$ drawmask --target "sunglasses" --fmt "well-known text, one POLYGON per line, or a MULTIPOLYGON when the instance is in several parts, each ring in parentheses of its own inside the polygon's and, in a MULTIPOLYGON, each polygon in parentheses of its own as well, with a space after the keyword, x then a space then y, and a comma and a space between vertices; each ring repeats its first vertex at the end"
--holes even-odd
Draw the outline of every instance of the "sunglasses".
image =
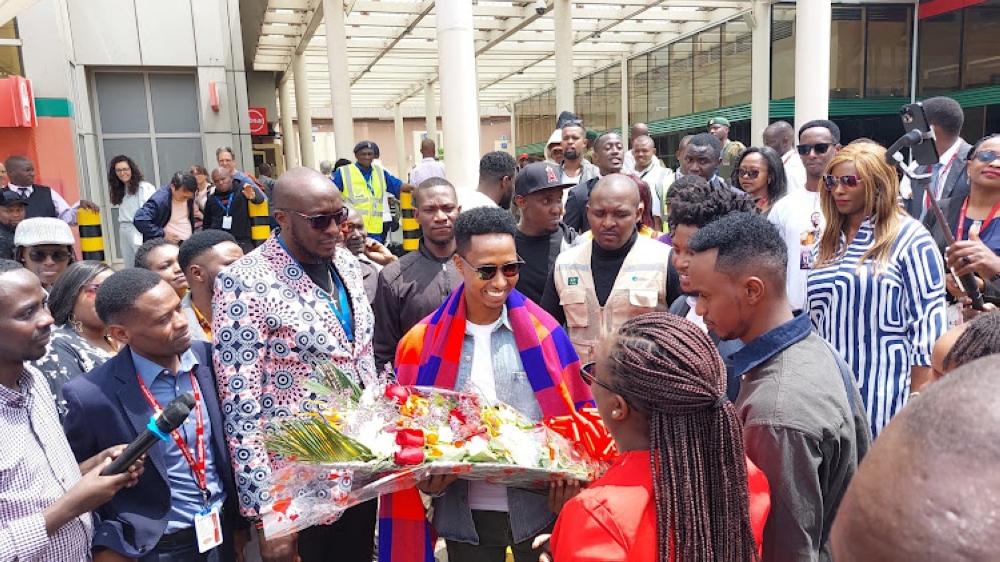
POLYGON ((460 259, 466 263, 472 269, 476 272, 479 280, 486 281, 493 280, 496 276, 499 269, 506 278, 512 278, 518 275, 521 268, 526 263, 521 260, 506 263, 502 265, 489 265, 475 266, 466 260, 463 256, 459 255, 460 259))
POLYGON ((739 177, 746 177, 751 180, 756 180, 760 174, 760 170, 740 168, 736 170, 739 177))
POLYGON ((847 188, 852 189, 857 189, 859 182, 857 175, 846 175, 838 177, 831 175, 824 175, 823 180, 826 190, 831 191, 837 187, 837 185, 843 185, 847 188))
POLYGON ((989 164, 996 160, 999 156, 995 151, 991 150, 983 150, 975 153, 975 158, 980 162, 985 164, 989 164))
POLYGON ((339 226, 343 224, 349 212, 346 207, 342 207, 338 212, 327 214, 309 215, 296 211, 288 209, 276 209, 297 215, 309 222, 311 228, 320 231, 325 231, 330 227, 331 223, 335 223, 339 226))
POLYGON ((799 155, 806 156, 813 150, 815 150, 817 154, 825 154, 833 145, 833 143, 818 143, 814 144, 800 144, 797 148, 799 155))
POLYGON ((54 262, 60 263, 69 261, 70 253, 64 250, 45 251, 43 250, 31 250, 28 255, 31 261, 38 263, 44 262, 47 258, 51 257, 54 262))
POLYGON ((91 297, 95 297, 101 285, 100 283, 90 283, 83 286, 82 290, 87 296, 91 297))
POLYGON ((621 396, 624 401, 633 409, 638 410, 636 406, 617 389, 608 384, 603 382, 596 377, 594 370, 596 364, 595 360, 582 365, 580 369, 580 374, 582 379, 587 385, 592 387, 595 383, 612 393, 621 396))

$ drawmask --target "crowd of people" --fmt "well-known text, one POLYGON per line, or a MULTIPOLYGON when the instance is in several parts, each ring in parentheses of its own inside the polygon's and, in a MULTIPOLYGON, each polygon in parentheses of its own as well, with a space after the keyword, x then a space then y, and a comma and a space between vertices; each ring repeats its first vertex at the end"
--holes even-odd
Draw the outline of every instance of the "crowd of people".
POLYGON ((157 190, 126 154, 111 159, 107 184, 118 215, 125 270, 74 257, 76 208, 98 208, 87 200, 71 206, 54 190, 35 184, 33 163, 17 155, 5 160, 9 184, 0 193, 0 388, 0 425, 14 442, 0 452, 0 560, 301 561, 491 561, 728 561, 985 559, 993 549, 991 465, 1000 455, 987 422, 998 414, 996 356, 1000 349, 1000 226, 1000 135, 969 144, 961 138, 963 109, 950 98, 923 101, 940 158, 923 181, 902 182, 882 146, 864 138, 847 143, 833 121, 775 122, 762 133, 766 145, 747 147, 729 137, 730 122, 718 116, 680 145, 677 171, 662 164, 646 125, 636 124, 627 140, 616 132, 589 133, 580 117, 564 111, 542 161, 495 151, 481 157, 479 186, 453 186, 429 138, 405 181, 383 168, 375 142, 358 142, 351 160, 290 169, 274 179, 239 172, 232 149, 218 148, 216 168, 176 173, 157 190), (311 411, 317 399, 314 370, 329 361, 355 381, 386 375, 403 384, 476 391, 490 402, 505 402, 533 422, 594 406, 617 445, 620 456, 595 482, 559 481, 540 491, 441 476, 347 509, 337 521, 277 538, 265 535, 261 510, 271 502, 271 475, 288 460, 268 453, 265 441, 276 420, 311 411), (166 405, 192 392, 196 407, 170 438, 116 476, 102 472, 166 405), (389 250, 390 200, 410 192, 421 235, 418 249, 398 256, 389 250), (267 201, 274 229, 265 241, 253 240, 251 207, 267 201), (987 303, 974 308, 959 279, 969 273, 987 303), (930 211, 939 200, 947 225, 930 211))

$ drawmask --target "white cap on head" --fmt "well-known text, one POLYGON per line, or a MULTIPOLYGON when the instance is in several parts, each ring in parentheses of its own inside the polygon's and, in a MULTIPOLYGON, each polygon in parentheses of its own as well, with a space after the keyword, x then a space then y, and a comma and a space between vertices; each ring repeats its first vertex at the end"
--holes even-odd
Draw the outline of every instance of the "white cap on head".
POLYGON ((71 246, 75 244, 75 239, 72 231, 67 223, 57 218, 38 217, 23 220, 15 229, 14 244, 19 247, 47 245, 64 245, 71 246))

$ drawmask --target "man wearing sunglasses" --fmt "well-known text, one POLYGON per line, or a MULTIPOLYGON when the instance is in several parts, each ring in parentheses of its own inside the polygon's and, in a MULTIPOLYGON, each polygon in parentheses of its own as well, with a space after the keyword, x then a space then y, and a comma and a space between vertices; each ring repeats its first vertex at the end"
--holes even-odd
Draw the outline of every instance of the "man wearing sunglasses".
POLYGON ((66 270, 75 258, 73 251, 74 237, 68 225, 60 219, 40 217, 23 220, 17 227, 14 238, 15 247, 14 252, 15 260, 20 262, 40 279, 43 289, 47 292, 51 286, 66 270))
MULTIPOLYGON (((265 420, 296 414, 308 408, 317 395, 306 386, 317 363, 332 363, 355 381, 375 375, 372 346, 374 319, 363 285, 363 276, 357 261, 341 245, 341 227, 349 213, 339 192, 327 177, 312 169, 300 167, 281 174, 273 190, 274 216, 280 227, 259 248, 219 273, 212 305, 216 371, 235 473, 247 476, 237 479, 242 515, 256 520, 262 504, 267 502, 272 470, 280 467, 264 447, 265 420)), ((371 562, 374 543, 375 505, 370 502, 348 509, 340 520, 329 526, 321 525, 291 536, 268 540, 260 532, 262 558, 269 561, 291 562, 298 555, 303 562, 326 559, 326 553, 335 551, 344 562, 371 562)))
MULTIPOLYGON (((523 262, 517 254, 515 240, 516 226, 510 213, 491 206, 461 213, 455 223, 456 252, 452 259, 464 283, 436 311, 418 324, 401 340, 396 359, 398 382, 458 390, 475 390, 491 403, 498 401, 508 404, 533 422, 592 402, 590 391, 580 376, 578 360, 566 335, 553 318, 515 289, 523 262)), ((561 483, 550 488, 548 496, 484 482, 472 482, 445 475, 420 482, 417 488, 435 497, 433 525, 446 542, 450 562, 476 562, 502 559, 509 546, 516 562, 538 561, 540 552, 532 547, 533 537, 550 531, 567 490, 578 491, 580 487, 561 483)), ((426 529, 396 524, 381 527, 380 541, 389 536, 394 552, 424 553, 426 529)), ((394 507, 383 511, 383 520, 403 511, 402 504, 422 511, 421 499, 411 490, 393 496, 388 503, 394 507)))
POLYGON ((615 173, 598 181, 587 203, 587 215, 594 240, 565 251, 558 256, 545 288, 541 304, 546 311, 566 326, 577 353, 583 362, 594 361, 598 343, 631 317, 654 311, 667 311, 669 304, 668 295, 680 291, 669 287, 670 247, 655 240, 638 234, 637 225, 643 210, 637 185, 630 177, 615 173))

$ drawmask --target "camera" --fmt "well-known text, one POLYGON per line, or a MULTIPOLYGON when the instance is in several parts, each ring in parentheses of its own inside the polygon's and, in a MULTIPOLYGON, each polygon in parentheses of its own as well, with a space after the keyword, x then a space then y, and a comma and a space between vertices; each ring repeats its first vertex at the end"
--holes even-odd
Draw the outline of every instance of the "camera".
POLYGON ((545 14, 547 7, 546 0, 535 0, 535 10, 538 16, 541 16, 545 14))

